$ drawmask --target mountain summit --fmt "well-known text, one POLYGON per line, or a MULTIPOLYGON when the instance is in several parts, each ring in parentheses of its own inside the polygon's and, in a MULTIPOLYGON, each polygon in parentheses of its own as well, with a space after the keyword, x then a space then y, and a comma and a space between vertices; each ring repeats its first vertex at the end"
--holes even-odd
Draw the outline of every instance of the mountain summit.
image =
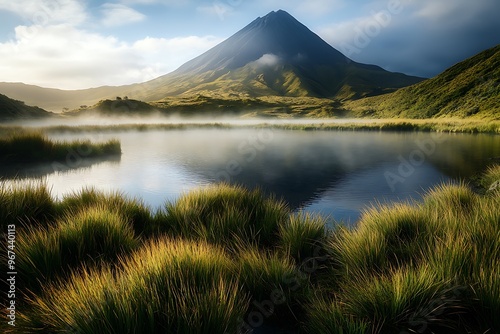
POLYGON ((419 82, 422 78, 412 77, 397 73, 388 72, 377 66, 360 64, 351 60, 335 49, 285 11, 280 10, 258 18, 229 38, 198 57, 186 63, 173 72, 145 84, 147 89, 156 92, 149 99, 160 99, 166 96, 182 94, 219 94, 230 93, 253 97, 264 96, 306 96, 349 99, 370 95, 375 95, 419 82))
POLYGON ((244 66, 251 62, 262 59, 264 63, 267 57, 268 63, 273 59, 277 62, 297 66, 313 63, 317 65, 339 65, 346 64, 347 58, 328 44, 289 14, 282 10, 270 13, 264 17, 258 18, 234 35, 202 55, 180 67, 174 74, 196 74, 212 70, 234 70, 244 66))

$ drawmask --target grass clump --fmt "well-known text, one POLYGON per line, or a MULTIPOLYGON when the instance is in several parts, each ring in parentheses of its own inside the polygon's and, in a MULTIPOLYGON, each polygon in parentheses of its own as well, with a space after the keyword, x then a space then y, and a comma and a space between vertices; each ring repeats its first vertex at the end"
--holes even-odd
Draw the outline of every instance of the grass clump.
POLYGON ((284 252, 286 254, 290 255, 297 263, 301 263, 308 259, 318 257, 326 236, 326 222, 323 217, 310 215, 308 214, 300 213, 298 214, 290 215, 289 219, 284 223, 279 225, 279 238, 280 246, 284 252))
POLYGON ((46 224, 56 213, 56 208, 47 185, 41 182, 27 183, 18 183, 8 184, 4 182, 0 182, 0 226, 4 232, 7 225, 16 224, 29 221, 33 223, 42 224, 46 224))
POLYGON ((84 264, 90 265, 99 264, 115 260, 122 254, 132 252, 139 244, 130 225, 119 213, 108 211, 105 207, 96 206, 74 215, 68 215, 60 220, 53 226, 46 228, 28 228, 24 231, 19 233, 16 241, 17 267, 22 283, 31 289, 35 288, 52 280, 84 264))
POLYGON ((76 275, 67 282, 52 286, 46 289, 47 293, 33 300, 35 312, 23 315, 26 325, 35 328, 56 331, 70 330, 81 333, 217 333, 236 332, 248 304, 247 296, 241 291, 236 277, 232 274, 233 270, 231 261, 221 249, 202 242, 195 243, 181 240, 166 239, 149 243, 142 249, 122 261, 123 268, 115 275, 105 269, 100 271, 92 270, 76 275))
MULTIPOLYGON (((41 196, 26 196, 27 208, 46 204, 52 210, 49 219, 35 211, 22 211, 21 199, 14 205, 9 219, 25 222, 17 232, 16 251, 20 301, 19 326, 30 332, 126 333, 239 333, 265 325, 274 330, 294 327, 312 333, 389 333, 398 332, 471 333, 500 332, 498 317, 500 310, 500 198, 498 192, 476 194, 464 184, 439 186, 425 195, 422 201, 374 207, 366 211, 356 227, 326 231, 322 218, 301 214, 292 214, 283 203, 264 196, 260 191, 222 185, 205 188, 183 196, 155 215, 138 201, 125 199, 121 194, 105 194, 88 189, 53 202, 44 190, 41 196), (46 221, 38 224, 36 216, 46 221)), ((4 195, 25 188, 4 188, 4 195)), ((485 175, 495 175, 497 169, 493 166, 485 175)))
POLYGON ((484 174, 481 180, 481 185, 485 188, 488 193, 496 193, 500 192, 500 165, 492 165, 494 166, 490 166, 484 174))
POLYGON ((312 321, 324 321, 325 326, 307 323, 310 327, 320 333, 336 326, 345 332, 361 330, 366 325, 366 332, 377 333, 398 332, 483 333, 489 331, 496 332, 500 330, 497 318, 500 302, 500 276, 498 271, 500 260, 500 196, 479 196, 464 185, 442 185, 426 194, 422 203, 400 204, 371 209, 364 214, 357 227, 352 230, 342 229, 330 238, 327 245, 333 266, 324 275, 337 280, 337 284, 319 286, 322 296, 307 314, 312 321))
POLYGON ((182 196, 174 203, 168 203, 165 211, 160 218, 161 228, 169 232, 173 235, 185 238, 202 240, 226 246, 235 245, 242 241, 246 243, 263 246, 269 246, 275 244, 280 224, 288 218, 289 211, 284 202, 265 197, 260 190, 246 190, 241 187, 236 187, 222 184, 197 190, 182 196))
POLYGON ((40 132, 32 132, 22 131, 22 132, 9 135, 5 138, 0 138, 0 163, 28 163, 58 161, 64 161, 69 160, 76 155, 83 158, 94 158, 107 156, 121 154, 121 146, 119 141, 113 140, 104 143, 94 144, 86 140, 82 140, 70 142, 55 142, 48 139, 45 135, 40 132))
POLYGON ((149 236, 153 234, 154 222, 153 216, 150 210, 142 201, 134 199, 130 199, 118 192, 105 193, 94 188, 86 188, 64 197, 57 207, 61 215, 84 211, 97 205, 110 211, 118 213, 131 224, 134 230, 137 235, 143 234, 149 236))

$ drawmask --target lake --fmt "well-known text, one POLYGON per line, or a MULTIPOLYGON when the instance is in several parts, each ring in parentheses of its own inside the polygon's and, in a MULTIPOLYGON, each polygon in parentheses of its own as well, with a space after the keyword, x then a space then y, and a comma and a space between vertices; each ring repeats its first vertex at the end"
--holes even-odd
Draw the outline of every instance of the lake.
POLYGON ((201 129, 159 130, 75 134, 51 133, 48 137, 58 140, 68 140, 84 138, 99 142, 116 137, 121 141, 123 156, 107 161, 89 161, 83 159, 85 152, 69 154, 66 162, 33 166, 0 167, 0 176, 10 178, 14 175, 21 178, 43 178, 50 185, 54 196, 59 197, 86 187, 94 187, 105 191, 118 190, 132 197, 140 198, 153 208, 161 206, 167 201, 173 201, 183 193, 197 187, 223 181, 262 189, 286 200, 292 209, 324 214, 333 220, 354 224, 359 218, 363 210, 377 203, 417 200, 429 189, 442 182, 454 182, 471 177, 491 163, 491 159, 500 157, 500 137, 492 135, 421 133, 408 132, 292 131, 265 128, 201 129))

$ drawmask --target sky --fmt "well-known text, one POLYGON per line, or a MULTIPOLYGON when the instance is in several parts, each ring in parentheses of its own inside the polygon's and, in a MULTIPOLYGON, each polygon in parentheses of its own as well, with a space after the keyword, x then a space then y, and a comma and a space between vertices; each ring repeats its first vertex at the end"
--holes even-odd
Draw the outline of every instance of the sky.
POLYGON ((432 77, 454 64, 490 47, 500 44, 500 0, 494 0, 293 0, 150 0, 0 0, 0 82, 22 82, 51 88, 78 89, 108 85, 121 85, 147 81, 168 73, 229 37, 258 17, 279 9, 285 10, 334 47, 355 61, 378 65, 387 70, 425 77, 432 77))

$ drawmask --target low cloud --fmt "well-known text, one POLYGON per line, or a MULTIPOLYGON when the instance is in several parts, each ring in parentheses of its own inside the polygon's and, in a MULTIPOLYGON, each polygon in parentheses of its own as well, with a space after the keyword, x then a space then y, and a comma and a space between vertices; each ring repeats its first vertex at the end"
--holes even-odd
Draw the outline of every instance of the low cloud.
POLYGON ((270 54, 265 54, 257 60, 251 63, 259 67, 271 67, 276 65, 280 63, 280 57, 276 56, 278 55, 270 54))

